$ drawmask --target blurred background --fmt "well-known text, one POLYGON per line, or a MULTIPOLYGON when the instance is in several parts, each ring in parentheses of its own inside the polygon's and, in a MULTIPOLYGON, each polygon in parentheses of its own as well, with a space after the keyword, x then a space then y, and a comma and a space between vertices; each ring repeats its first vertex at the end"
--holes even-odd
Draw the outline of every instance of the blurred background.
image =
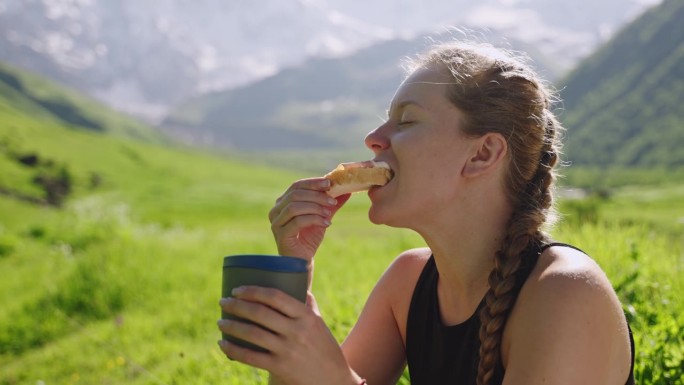
MULTIPOLYGON (((198 383, 265 384, 265 373, 226 361, 216 347, 221 256, 252 252, 275 253, 266 215, 276 197, 296 178, 322 174, 341 162, 371 158, 362 138, 383 120, 393 93, 403 77, 402 60, 426 49, 432 42, 464 38, 488 42, 529 55, 532 65, 557 88, 562 101, 556 111, 567 130, 559 202, 563 220, 553 234, 560 240, 577 244, 597 259, 617 289, 637 339, 637 379, 640 384, 684 384, 684 285, 680 279, 684 268, 684 107, 684 0, 425 0, 259 0, 0 0, 0 304, 0 384, 151 384, 198 383)), ((403 249, 422 245, 414 234, 370 225, 366 217, 368 200, 356 195, 340 214, 317 258, 316 292, 327 322, 341 340, 354 322, 369 290, 392 258, 403 249)))
MULTIPOLYGON (((401 59, 426 49, 431 39, 442 40, 464 36, 453 28, 472 31, 468 36, 527 53, 541 73, 561 89, 567 113, 563 121, 570 127, 568 155, 579 163, 634 165, 664 163, 683 165, 684 159, 651 159, 657 156, 643 153, 653 148, 653 142, 640 137, 639 125, 672 116, 682 119, 676 96, 672 101, 653 101, 649 92, 661 85, 675 87, 665 79, 682 75, 677 49, 682 38, 659 19, 676 15, 653 15, 647 26, 630 25, 649 8, 660 4, 660 0, 553 1, 549 0, 494 0, 482 1, 434 0, 427 3, 393 1, 265 0, 260 2, 209 0, 102 1, 84 0, 4 1, 0 7, 0 61, 49 78, 143 121, 175 140, 234 153, 258 153, 256 159, 277 157, 278 164, 286 159, 295 166, 310 164, 311 149, 338 159, 351 150, 363 151, 362 137, 380 122, 402 74, 401 59), (609 116, 619 138, 600 138, 601 144, 583 142, 606 118, 603 106, 631 110, 609 116), (648 112, 626 106, 635 104, 670 103, 648 112), (629 142, 627 154, 615 154, 619 141, 629 142), (605 152, 599 159, 585 152, 605 152), (675 62, 661 70, 670 55, 675 62), (651 84, 639 85, 649 73, 651 84), (608 44, 621 31, 621 38, 608 44)), ((676 0, 663 8, 678 6, 676 0)))

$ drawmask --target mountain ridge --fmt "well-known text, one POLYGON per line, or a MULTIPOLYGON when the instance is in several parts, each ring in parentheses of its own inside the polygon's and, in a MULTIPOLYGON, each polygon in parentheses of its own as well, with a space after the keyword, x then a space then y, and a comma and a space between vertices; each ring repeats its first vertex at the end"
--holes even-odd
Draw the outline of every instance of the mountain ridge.
MULTIPOLYGON (((403 61, 423 51, 436 42, 454 39, 453 34, 441 34, 410 39, 386 41, 343 58, 317 59, 241 88, 202 96, 176 108, 160 125, 162 131, 191 142, 232 151, 239 149, 246 151, 295 151, 313 148, 344 149, 351 150, 361 148, 364 136, 384 120, 388 104, 404 75, 403 61)), ((509 40, 505 43, 500 35, 491 31, 478 37, 487 41, 497 41, 511 49, 526 52, 540 72, 555 76, 550 60, 533 47, 519 41, 509 40)))
POLYGON ((547 55, 558 57, 560 65, 567 68, 605 39, 613 30, 646 7, 661 0, 605 0, 598 4, 590 0, 579 0, 568 4, 539 0, 521 1, 501 0, 432 0, 422 3, 387 0, 375 1, 265 0, 254 2, 159 0, 151 3, 126 0, 111 2, 60 0, 8 0, 0 4, 0 58, 17 66, 43 75, 93 96, 109 105, 155 122, 164 116, 170 106, 211 90, 234 88, 272 75, 282 68, 300 64, 314 57, 338 57, 389 39, 433 33, 447 26, 470 24, 482 28, 505 29, 508 36, 540 46, 547 55))
POLYGON ((684 17, 684 2, 677 0, 665 0, 662 4, 650 10, 627 26, 610 41, 564 79, 561 93, 566 111, 561 117, 567 129, 567 156, 575 165, 603 165, 608 164, 621 167, 684 166, 684 151, 680 148, 684 140, 684 110, 680 107, 684 102, 684 26, 681 22, 684 17))

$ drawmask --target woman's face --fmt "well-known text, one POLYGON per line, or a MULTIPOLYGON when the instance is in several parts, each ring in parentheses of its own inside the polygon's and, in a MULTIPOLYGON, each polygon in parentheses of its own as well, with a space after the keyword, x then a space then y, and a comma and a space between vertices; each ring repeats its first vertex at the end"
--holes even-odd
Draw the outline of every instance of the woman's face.
POLYGON ((453 211, 449 205, 458 204, 461 172, 474 141, 462 133, 463 113, 447 99, 447 84, 455 80, 444 71, 439 71, 438 67, 433 66, 417 70, 401 84, 392 101, 386 122, 367 135, 365 143, 375 154, 375 159, 388 162, 394 172, 394 177, 386 186, 370 189, 369 194, 372 204, 369 215, 372 222, 398 227, 406 227, 418 230, 421 226, 453 211))

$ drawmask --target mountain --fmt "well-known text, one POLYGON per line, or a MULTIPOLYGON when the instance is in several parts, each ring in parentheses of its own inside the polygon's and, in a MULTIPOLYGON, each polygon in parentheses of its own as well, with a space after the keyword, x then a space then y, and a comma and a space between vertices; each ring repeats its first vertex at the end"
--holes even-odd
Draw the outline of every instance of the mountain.
MULTIPOLYGON (((177 107, 160 126, 164 131, 184 141, 234 150, 268 152, 298 151, 315 149, 332 150, 363 148, 363 137, 384 119, 389 103, 404 74, 401 64, 402 60, 428 48, 430 40, 445 40, 448 36, 434 36, 405 40, 392 40, 375 45, 347 57, 311 60, 300 66, 284 70, 273 76, 241 88, 208 94, 177 107)), ((553 73, 553 63, 533 48, 522 42, 510 42, 511 48, 527 51, 543 73, 553 73)))
POLYGON ((301 66, 284 70, 275 75, 241 88, 208 94, 192 100, 176 108, 160 126, 177 138, 197 144, 226 148, 263 150, 286 149, 329 148, 358 144, 368 130, 382 119, 387 104, 401 78, 399 58, 411 51, 416 42, 401 40, 393 40, 365 50, 346 58, 314 59, 301 66))
POLYGON ((385 40, 410 37, 442 30, 447 25, 469 25, 501 31, 511 38, 537 46, 548 56, 556 58, 560 70, 569 68, 609 36, 620 26, 659 0, 582 0, 559 2, 552 0, 444 0, 414 1, 380 0, 371 2, 358 0, 276 0, 242 1, 205 0, 106 1, 42 0, 6 0, 0 3, 0 60, 45 76, 92 96, 116 108, 156 122, 163 117, 171 106, 206 92, 243 86, 315 57, 340 57, 385 40))
POLYGON ((585 61, 564 80, 561 86, 565 112, 561 118, 567 128, 566 154, 574 165, 611 165, 625 167, 684 166, 684 84, 684 2, 680 0, 665 0, 662 4, 648 11, 621 31, 607 44, 585 61))

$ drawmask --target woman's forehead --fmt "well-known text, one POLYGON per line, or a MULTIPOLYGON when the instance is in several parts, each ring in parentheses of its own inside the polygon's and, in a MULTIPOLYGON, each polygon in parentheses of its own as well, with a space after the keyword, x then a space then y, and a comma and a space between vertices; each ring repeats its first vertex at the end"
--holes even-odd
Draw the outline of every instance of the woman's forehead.
POLYGON ((446 101, 446 91, 449 84, 453 84, 453 78, 433 68, 428 67, 426 68, 421 68, 413 72, 399 87, 392 102, 392 107, 398 108, 403 105, 416 104, 423 106, 426 104, 433 103, 437 101, 446 101))
POLYGON ((453 83, 454 80, 447 68, 445 66, 434 64, 419 67, 409 74, 402 84, 426 83, 445 84, 453 83))

